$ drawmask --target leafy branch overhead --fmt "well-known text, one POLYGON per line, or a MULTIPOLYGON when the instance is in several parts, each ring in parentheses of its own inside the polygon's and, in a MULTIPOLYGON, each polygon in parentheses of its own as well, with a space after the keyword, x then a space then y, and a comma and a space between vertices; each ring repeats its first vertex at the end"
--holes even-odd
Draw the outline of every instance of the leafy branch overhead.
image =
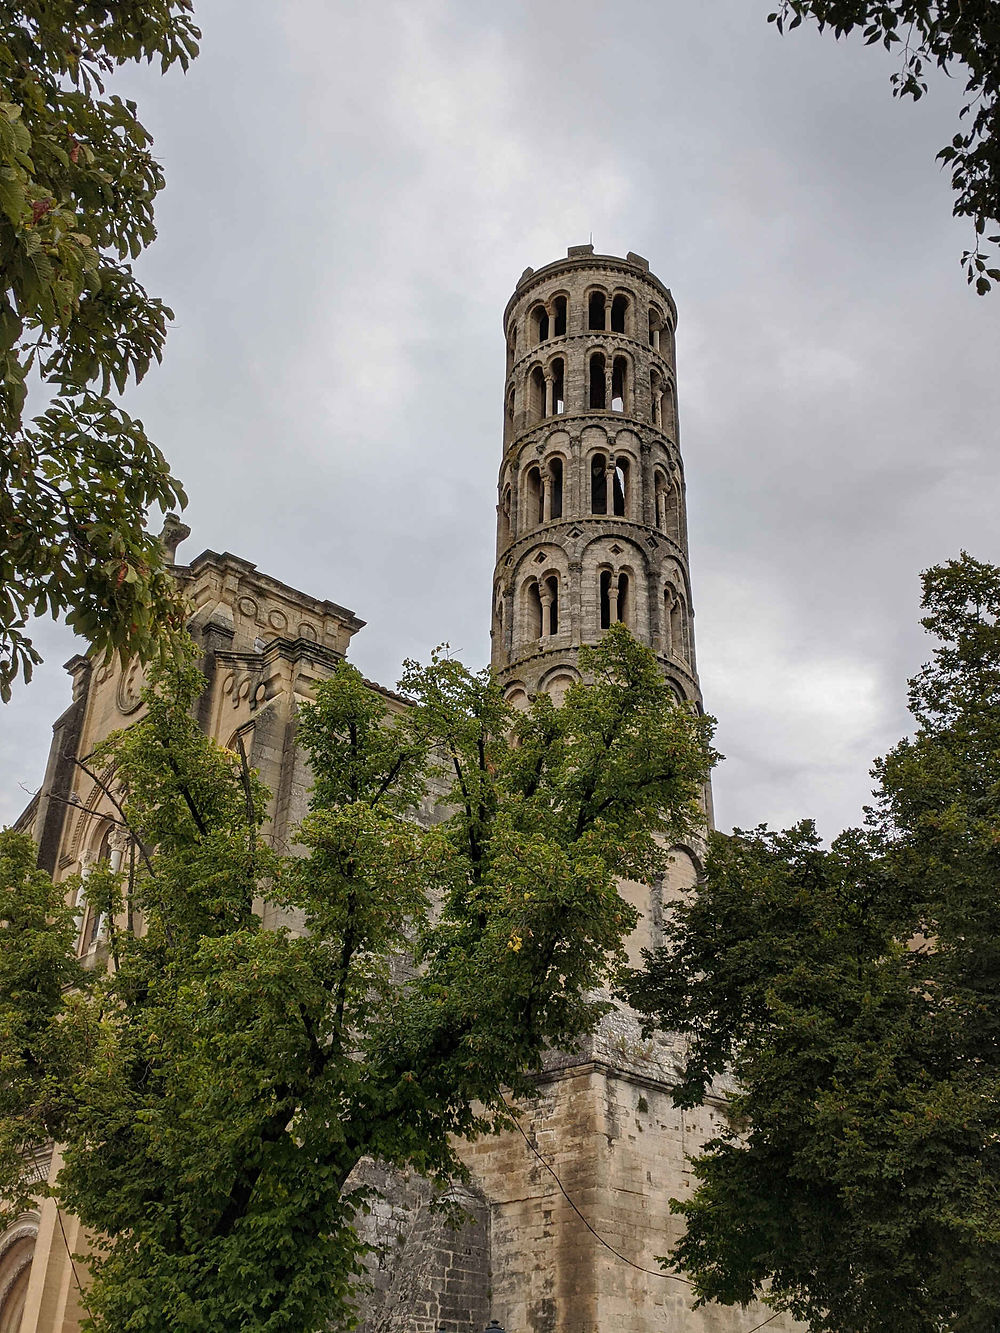
POLYGON ((960 113, 960 125, 950 144, 941 149, 937 158, 950 169, 955 198, 953 215, 972 220, 976 238, 974 247, 962 256, 967 278, 983 296, 1000 278, 996 247, 1000 244, 1000 3, 996 0, 782 0, 779 8, 768 17, 782 31, 796 29, 807 17, 814 20, 821 31, 830 28, 838 39, 859 29, 867 45, 879 44, 900 55, 901 67, 892 77, 894 95, 919 100, 928 90, 928 70, 935 68, 964 77, 967 100, 960 113))
POLYGON ((39 657, 25 629, 28 615, 61 614, 100 650, 155 655, 183 615, 158 542, 145 529, 146 511, 155 504, 165 511, 184 504, 184 492, 142 427, 107 396, 140 379, 161 357, 170 311, 138 283, 131 264, 155 237, 153 207, 164 180, 134 103, 108 90, 116 68, 133 60, 185 67, 198 50, 190 0, 123 0, 97 5, 58 0, 24 0, 4 7, 0 23, 0 438, 0 695, 6 699, 17 677, 28 678, 39 657), (28 390, 33 382, 50 403, 46 410, 26 421, 28 390))

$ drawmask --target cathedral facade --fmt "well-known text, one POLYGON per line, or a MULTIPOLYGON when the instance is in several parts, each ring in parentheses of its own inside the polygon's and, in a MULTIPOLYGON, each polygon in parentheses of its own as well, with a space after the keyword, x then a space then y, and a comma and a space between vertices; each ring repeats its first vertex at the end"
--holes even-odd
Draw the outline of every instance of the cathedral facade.
MULTIPOLYGON (((700 710, 677 408, 673 298, 640 256, 596 256, 592 246, 576 246, 562 259, 523 274, 504 314, 507 368, 497 514, 497 559, 492 598, 492 665, 514 704, 541 690, 559 698, 577 674, 578 651, 619 620, 652 647, 679 699, 700 710)), ((360 1172, 383 1196, 364 1224, 381 1248, 363 1304, 363 1333, 478 1333, 493 1319, 508 1333, 747 1333, 770 1315, 766 1309, 693 1308, 688 1285, 659 1269, 679 1230, 668 1201, 692 1188, 689 1159, 722 1118, 720 1102, 682 1113, 670 1100, 683 1052, 668 1034, 645 1040, 634 1015, 621 1007, 576 1051, 552 1054, 521 1117, 522 1130, 463 1145, 471 1182, 461 1195, 469 1221, 455 1233, 431 1209, 427 1184, 369 1162, 360 1172)), ((310 773, 295 742, 295 708, 343 656, 363 623, 351 611, 284 585, 237 556, 207 551, 174 569, 194 608, 190 629, 202 652, 207 685, 198 712, 204 731, 231 748, 240 740, 272 794, 268 834, 282 851, 306 809, 310 773)), ((128 725, 141 710, 139 670, 77 657, 67 664, 73 683, 72 704, 56 723, 44 785, 18 823, 38 842, 41 865, 59 879, 101 858, 121 858, 101 775, 88 776, 80 763, 111 730, 128 725)), ((74 1253, 87 1250, 78 1224, 47 1199, 0 1238, 0 1333, 77 1333, 83 1316, 74 1253)), ((629 944, 631 957, 658 941, 665 902, 689 889, 699 872, 696 846, 677 846, 664 883, 620 886, 643 917, 629 944)), ((105 965, 102 923, 80 902, 78 949, 87 966, 105 965)), ((58 1147, 38 1160, 39 1179, 53 1179, 59 1167, 58 1147)), ((173 521, 163 535, 171 555, 188 531, 173 521)), ((776 1333, 796 1327, 784 1316, 767 1322, 776 1333)), ((393 710, 406 701, 375 685, 393 710)))

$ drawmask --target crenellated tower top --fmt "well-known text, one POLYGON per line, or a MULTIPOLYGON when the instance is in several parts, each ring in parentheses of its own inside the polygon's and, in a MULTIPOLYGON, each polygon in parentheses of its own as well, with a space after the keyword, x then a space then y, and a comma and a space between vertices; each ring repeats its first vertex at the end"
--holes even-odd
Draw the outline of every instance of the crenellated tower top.
POLYGON ((620 620, 654 649, 679 696, 701 706, 695 663, 683 477, 677 422, 674 341, 676 309, 672 296, 640 255, 598 256, 589 245, 570 247, 567 257, 523 274, 503 316, 507 351, 503 457, 500 472, 493 624, 493 664, 513 701, 541 690, 558 697, 577 673, 576 658, 580 646, 595 642, 610 624, 620 620))

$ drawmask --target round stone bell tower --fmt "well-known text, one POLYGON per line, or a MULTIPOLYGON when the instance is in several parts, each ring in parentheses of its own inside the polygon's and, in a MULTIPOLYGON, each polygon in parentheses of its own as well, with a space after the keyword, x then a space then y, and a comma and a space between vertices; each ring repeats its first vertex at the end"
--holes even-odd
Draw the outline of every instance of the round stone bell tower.
POLYGON ((677 423, 674 346, 676 308, 670 293, 636 253, 622 258, 594 254, 592 245, 570 247, 567 257, 523 274, 503 316, 507 350, 503 457, 499 483, 498 532, 492 629, 494 666, 513 701, 541 690, 559 697, 576 674, 579 646, 595 642, 610 624, 621 621, 655 651, 679 697, 701 705, 695 662, 683 478, 677 423))

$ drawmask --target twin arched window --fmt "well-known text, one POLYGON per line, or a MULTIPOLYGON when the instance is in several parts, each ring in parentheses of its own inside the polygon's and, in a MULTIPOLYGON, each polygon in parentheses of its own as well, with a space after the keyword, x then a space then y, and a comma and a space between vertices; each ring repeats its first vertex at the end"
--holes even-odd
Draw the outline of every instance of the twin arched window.
POLYGON ((540 303, 531 310, 528 321, 529 331, 532 345, 536 345, 551 338, 564 336, 567 332, 568 298, 564 295, 557 295, 547 304, 540 303))
POLYGON ((550 362, 547 371, 540 365, 535 365, 529 373, 527 388, 527 413, 530 424, 551 416, 563 414, 566 410, 565 363, 564 358, 558 356, 550 362))
POLYGON ((557 634, 559 627, 559 577, 551 573, 540 580, 533 579, 525 586, 525 616, 526 636, 529 641, 547 638, 557 634))
POLYGON ((657 527, 676 542, 680 543, 680 515, 681 511, 679 487, 675 479, 668 479, 666 475, 658 469, 655 474, 654 485, 655 519, 657 527))
POLYGON ((562 457, 554 456, 544 465, 532 465, 525 473, 523 520, 519 525, 523 532, 543 523, 561 518, 563 510, 564 468, 562 457))
POLYGON ((589 294, 587 312, 588 316, 587 325, 590 330, 609 331, 623 334, 627 333, 627 323, 630 307, 629 297, 621 293, 614 295, 609 303, 607 294, 599 289, 589 294))
POLYGON ((613 411, 623 413, 628 410, 630 386, 628 360, 623 356, 612 357, 609 374, 608 360, 602 352, 595 351, 590 354, 588 365, 589 403, 590 409, 613 411))
POLYGON ((632 621, 632 590, 630 574, 625 569, 614 570, 609 567, 599 570, 599 621, 601 629, 608 629, 612 623, 622 623, 628 626, 632 621))
POLYGON ((629 460, 623 456, 612 458, 602 453, 596 453, 591 458, 591 514, 610 514, 626 518, 629 508, 629 494, 630 472, 629 460))

